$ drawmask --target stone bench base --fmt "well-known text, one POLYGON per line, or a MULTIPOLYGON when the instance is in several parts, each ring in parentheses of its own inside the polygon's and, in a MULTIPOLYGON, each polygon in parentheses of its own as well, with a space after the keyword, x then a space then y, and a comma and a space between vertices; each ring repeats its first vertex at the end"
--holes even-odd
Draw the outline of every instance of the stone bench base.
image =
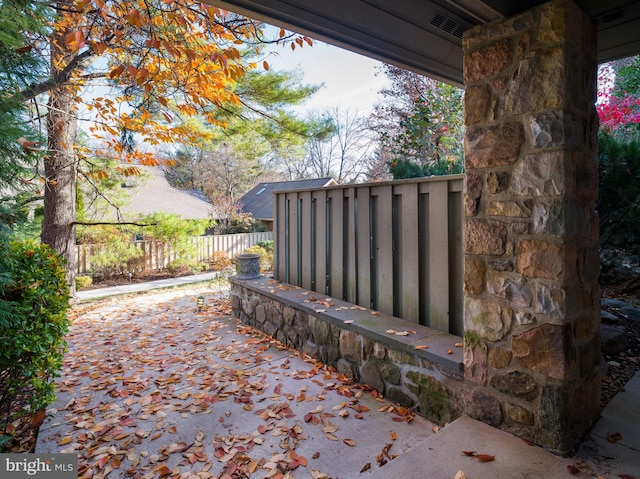
POLYGON ((470 409, 486 419, 492 413, 499 416, 488 422, 500 423, 502 418, 499 405, 491 406, 491 399, 464 382, 462 338, 342 301, 265 277, 254 280, 242 280, 232 277, 230 281, 232 305, 235 316, 245 324, 263 331, 283 343, 335 368, 346 376, 375 388, 387 398, 405 407, 413 407, 422 415, 440 424, 451 421, 470 409))

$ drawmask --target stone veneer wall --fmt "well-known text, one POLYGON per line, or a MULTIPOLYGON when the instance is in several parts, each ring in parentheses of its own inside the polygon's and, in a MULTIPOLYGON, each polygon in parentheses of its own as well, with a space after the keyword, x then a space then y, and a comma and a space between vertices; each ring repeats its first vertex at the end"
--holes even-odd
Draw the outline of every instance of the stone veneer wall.
MULTIPOLYGON (((259 281, 245 282, 231 278, 231 299, 233 312, 243 323, 265 332, 287 346, 302 352, 323 363, 334 367, 347 377, 366 384, 383 394, 388 399, 402 406, 417 409, 421 415, 440 424, 453 421, 464 412, 489 423, 499 412, 486 409, 492 406, 465 384, 462 372, 460 355, 457 364, 454 355, 444 355, 448 358, 454 358, 445 365, 426 359, 427 351, 419 351, 403 342, 407 339, 383 333, 390 325, 396 327, 404 325, 409 329, 418 329, 421 337, 425 338, 425 331, 431 331, 430 349, 437 348, 437 343, 450 345, 451 349, 458 349, 453 344, 461 338, 442 333, 383 314, 371 316, 368 310, 350 309, 348 303, 336 301, 338 307, 325 312, 314 312, 300 299, 285 298, 283 290, 278 290, 278 295, 268 292, 273 286, 264 287, 259 281), (378 340, 373 339, 372 329, 357 327, 357 323, 371 323, 380 322, 378 340), (350 319, 352 323, 349 330, 345 321, 350 319)), ((312 293, 296 287, 297 296, 312 293)))
POLYGON ((597 369, 600 357, 599 330, 599 291, 598 222, 594 207, 598 189, 596 93, 595 30, 587 16, 571 1, 556 0, 514 17, 471 29, 463 38, 464 59, 466 139, 465 212, 465 378, 481 387, 484 394, 491 396, 502 416, 497 419, 503 427, 558 452, 569 452, 599 414, 600 382, 597 369))

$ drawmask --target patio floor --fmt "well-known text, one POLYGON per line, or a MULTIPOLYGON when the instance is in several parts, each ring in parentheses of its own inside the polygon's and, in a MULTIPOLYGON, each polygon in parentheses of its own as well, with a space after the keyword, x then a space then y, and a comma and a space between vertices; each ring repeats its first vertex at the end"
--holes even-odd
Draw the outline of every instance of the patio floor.
MULTIPOLYGON (((469 479, 495 477, 569 477, 571 466, 580 470, 581 477, 618 477, 619 473, 640 474, 640 465, 635 458, 638 435, 624 430, 617 445, 598 437, 584 444, 577 458, 560 458, 465 416, 437 432, 439 427, 392 404, 368 390, 288 350, 278 347, 228 316, 224 304, 209 287, 202 286, 137 296, 121 296, 78 306, 68 338, 69 350, 58 386, 58 400, 49 410, 51 417, 41 426, 36 453, 75 453, 79 455, 79 477, 90 478, 316 478, 453 478, 460 470, 469 479), (489 463, 464 454, 464 450, 495 457, 489 463), (200 313, 195 305, 198 295, 205 295, 206 306, 200 313)), ((636 377, 623 404, 640 395, 640 378, 636 377)), ((610 432, 611 419, 599 429, 605 438, 610 432)), ((627 421, 629 430, 636 430, 637 418, 627 421)))
POLYGON ((243 477, 241 470, 258 477, 311 477, 356 477, 368 463, 371 471, 379 468, 377 456, 385 463, 433 434, 433 424, 400 409, 339 377, 243 328, 232 318, 220 314, 221 303, 203 288, 105 300, 98 307, 82 305, 68 337, 69 347, 62 376, 58 381, 58 399, 49 411, 53 416, 41 426, 36 453, 79 453, 81 477, 199 477, 243 477), (196 301, 200 293, 207 297, 204 311, 197 312, 196 301))

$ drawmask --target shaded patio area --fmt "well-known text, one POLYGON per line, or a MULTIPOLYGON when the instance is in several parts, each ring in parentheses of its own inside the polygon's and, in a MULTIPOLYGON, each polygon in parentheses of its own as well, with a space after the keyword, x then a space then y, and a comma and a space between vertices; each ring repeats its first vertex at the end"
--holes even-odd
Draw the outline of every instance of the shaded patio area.
POLYGON ((584 443, 577 457, 561 458, 465 416, 442 429, 381 397, 367 387, 356 384, 245 327, 227 315, 227 305, 205 286, 138 296, 125 296, 79 306, 69 336, 69 346, 62 377, 58 379, 58 400, 49 411, 51 416, 41 428, 36 453, 66 452, 79 454, 80 477, 105 478, 279 478, 428 477, 453 477, 460 470, 470 477, 563 477, 569 474, 568 467, 577 467, 585 477, 616 477, 620 474, 639 474, 633 467, 637 437, 619 428, 639 422, 621 414, 625 404, 636 404, 640 389, 630 384, 626 393, 605 410, 606 422, 598 425, 591 440, 584 443), (623 436, 615 445, 605 440, 611 426, 623 436), (205 308, 200 313, 195 302, 200 294, 206 298, 205 308), (476 459, 481 453, 495 458, 487 463, 476 459), (600 462, 605 455, 617 459, 600 462))
POLYGON ((79 453, 80 478, 173 477, 287 477, 353 477, 368 465, 372 472, 434 433, 431 424, 341 376, 272 343, 264 335, 242 327, 225 313, 225 304, 204 288, 111 299, 79 307, 68 337, 69 347, 62 376, 58 381, 58 399, 50 411, 52 418, 41 427, 36 453, 79 453), (203 293, 207 301, 201 313, 196 306, 197 297, 203 293))

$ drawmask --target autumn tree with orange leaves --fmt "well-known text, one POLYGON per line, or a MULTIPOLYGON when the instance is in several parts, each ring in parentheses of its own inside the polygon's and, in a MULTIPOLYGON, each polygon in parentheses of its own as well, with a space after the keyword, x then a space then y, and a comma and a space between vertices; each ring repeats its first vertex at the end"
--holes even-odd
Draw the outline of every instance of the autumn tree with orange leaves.
MULTIPOLYGON (((125 148, 120 141, 121 132, 138 135, 151 144, 168 143, 199 144, 204 140, 202 131, 191 131, 187 118, 197 116, 212 125, 224 126, 226 114, 242 103, 242 99, 235 91, 236 82, 251 70, 269 67, 260 58, 260 46, 267 42, 260 23, 192 0, 67 0, 52 3, 48 36, 34 36, 28 47, 50 56, 48 75, 16 94, 25 102, 31 102, 46 124, 47 143, 44 164, 44 219, 41 239, 61 254, 67 261, 67 278, 73 286, 76 263, 75 231, 76 221, 75 202, 78 163, 84 153, 76 147, 77 114, 82 107, 92 113, 96 121, 90 132, 107 147, 99 154, 152 165, 158 161, 149 154, 125 148), (83 92, 95 81, 106 82, 118 92, 114 95, 87 99, 83 92)), ((294 49, 312 43, 309 38, 289 35, 281 29, 279 37, 271 41, 289 42, 294 49)), ((124 172, 134 174, 136 169, 132 168, 124 172)))

